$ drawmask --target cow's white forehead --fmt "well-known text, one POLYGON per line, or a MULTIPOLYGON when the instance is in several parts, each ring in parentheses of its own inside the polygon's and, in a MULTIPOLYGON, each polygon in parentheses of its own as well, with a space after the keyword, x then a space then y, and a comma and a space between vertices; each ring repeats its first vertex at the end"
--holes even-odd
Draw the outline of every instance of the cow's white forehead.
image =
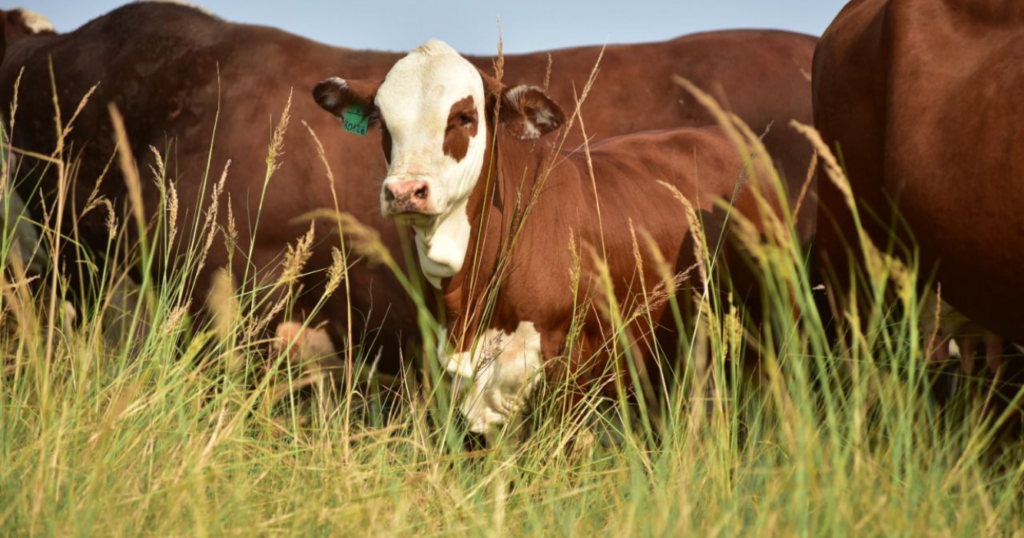
POLYGON ((416 123, 418 128, 431 127, 423 124, 427 117, 443 115, 442 121, 446 120, 451 104, 471 95, 478 107, 483 103, 483 83, 478 71, 454 49, 442 41, 433 39, 414 50, 397 62, 388 74, 378 91, 375 102, 384 115, 389 127, 397 127, 406 122, 416 123))

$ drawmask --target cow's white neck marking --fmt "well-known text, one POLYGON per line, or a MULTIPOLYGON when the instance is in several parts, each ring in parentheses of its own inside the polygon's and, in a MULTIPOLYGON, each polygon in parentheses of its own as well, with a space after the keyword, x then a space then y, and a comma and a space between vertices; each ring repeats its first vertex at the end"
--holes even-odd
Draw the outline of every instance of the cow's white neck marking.
POLYGON ((441 353, 439 359, 443 367, 456 377, 457 382, 470 384, 460 395, 459 409, 468 421, 470 430, 476 433, 486 433, 493 426, 500 426, 518 419, 527 398, 537 383, 543 364, 541 348, 541 336, 532 322, 521 322, 510 335, 498 330, 489 329, 478 338, 473 351, 453 354, 449 357, 441 353))
POLYGON ((416 245, 422 271, 430 284, 440 290, 442 279, 452 277, 461 270, 467 253, 471 227, 466 210, 468 201, 462 200, 453 207, 451 212, 434 220, 432 227, 423 229, 414 226, 416 245))
POLYGON ((41 14, 32 10, 24 8, 19 8, 14 11, 20 12, 25 25, 33 34, 38 34, 44 32, 56 32, 55 28, 50 20, 41 14))
POLYGON ((429 282, 439 289, 442 279, 455 275, 461 270, 466 256, 471 228, 466 211, 466 201, 479 179, 486 149, 485 92, 483 82, 478 70, 448 45, 438 40, 430 40, 396 63, 378 90, 375 103, 384 118, 392 140, 392 153, 387 177, 397 180, 416 178, 428 183, 433 203, 439 214, 426 225, 414 225, 417 248, 422 268, 429 282), (466 155, 460 161, 443 152, 445 132, 452 106, 468 96, 472 98, 479 122, 477 134, 470 139, 466 155))

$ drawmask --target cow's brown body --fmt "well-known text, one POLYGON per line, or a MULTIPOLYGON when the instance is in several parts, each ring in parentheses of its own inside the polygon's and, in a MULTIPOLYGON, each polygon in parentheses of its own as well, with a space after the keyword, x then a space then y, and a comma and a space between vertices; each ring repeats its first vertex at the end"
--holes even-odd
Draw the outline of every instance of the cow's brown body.
POLYGON ((685 207, 660 180, 676 188, 691 204, 707 238, 707 248, 717 257, 716 273, 724 273, 726 259, 732 260, 734 290, 756 301, 753 277, 739 261, 736 241, 727 240, 727 213, 735 211, 759 225, 762 221, 750 182, 737 191, 737 181, 758 181, 762 193, 771 192, 766 171, 755 174, 745 168, 740 152, 718 127, 667 130, 612 138, 595 145, 591 153, 593 176, 584 153, 559 153, 552 142, 523 141, 498 131, 493 179, 481 178, 469 200, 469 218, 474 230, 469 244, 478 249, 473 263, 467 260, 463 270, 442 284, 449 317, 449 333, 458 353, 473 353, 473 344, 483 348, 487 343, 472 340, 477 335, 512 334, 526 321, 541 335, 541 349, 548 375, 585 387, 614 370, 608 362, 609 350, 626 343, 637 369, 655 375, 655 344, 669 360, 676 358, 679 335, 669 309, 666 292, 677 296, 680 307, 687 315, 694 293, 703 289, 692 230, 685 207), (570 342, 569 331, 574 319, 583 322, 579 342, 570 342), (541 193, 523 218, 530 195, 536 187, 541 193), (667 288, 665 275, 686 276, 667 288), (629 324, 624 335, 616 335, 616 322, 629 324), (484 201, 491 181, 494 193, 484 201), (735 196, 732 210, 724 207, 735 196))
MULTIPOLYGON (((177 178, 180 201, 179 239, 190 236, 202 184, 209 157, 211 182, 215 181, 228 158, 233 160, 226 186, 239 227, 242 252, 249 251, 250 231, 261 201, 267 145, 292 87, 295 92, 281 166, 267 186, 251 264, 271 277, 285 247, 309 227, 293 221, 298 215, 335 205, 332 190, 302 120, 319 133, 335 176, 338 206, 381 232, 383 243, 399 254, 400 231, 382 219, 375 206, 385 167, 376 130, 365 137, 329 136, 339 125, 305 97, 323 73, 341 72, 379 80, 401 55, 329 47, 271 28, 229 23, 184 6, 162 3, 134 3, 109 13, 68 34, 12 41, 0 72, 0 102, 9 103, 18 69, 24 67, 14 145, 46 154, 55 146, 52 102, 47 61, 51 57, 65 122, 91 85, 101 83, 67 141, 82 159, 73 196, 79 206, 87 197, 115 149, 106 104, 113 101, 124 116, 134 155, 144 171, 152 161, 149 145, 168 153, 169 176, 177 178)), ((774 31, 736 31, 693 35, 662 43, 607 47, 598 79, 583 110, 589 135, 600 138, 642 130, 707 124, 711 118, 669 78, 679 73, 719 96, 758 132, 776 122, 765 142, 798 185, 811 153, 783 125, 791 118, 810 122, 808 70, 815 38, 774 31)), ((416 318, 410 301, 387 269, 359 263, 351 270, 349 282, 356 334, 384 327, 374 344, 387 347, 380 369, 395 371, 401 338, 417 337, 416 318)), ((600 51, 599 46, 552 51, 551 95, 563 103, 572 103, 573 85, 580 92, 600 51)), ((548 53, 506 56, 505 83, 542 80, 548 64, 548 53)), ((101 250, 106 240, 103 211, 93 211, 81 222, 80 233, 101 250)), ((318 227, 318 242, 306 269, 329 267, 335 238, 327 238, 327 227, 318 227)), ((127 198, 124 184, 115 169, 104 180, 100 192, 120 205, 127 198)), ((320 315, 339 330, 345 325, 347 302, 341 293, 320 315)), ((227 263, 224 248, 213 248, 196 292, 204 296, 213 270, 227 263)), ((326 276, 318 271, 301 282, 312 299, 298 301, 299 316, 318 298, 326 276)), ((146 178, 142 188, 149 216, 158 208, 158 192, 146 178)), ((49 175, 40 191, 23 192, 32 202, 52 195, 56 189, 49 175)), ((245 274, 244 257, 235 255, 235 274, 245 274)), ((473 58, 475 64, 490 70, 490 58, 473 58)), ((568 144, 578 146, 581 137, 573 132, 568 144)))
MULTIPOLYGON (((1024 102, 1019 98, 1024 74, 1024 3, 1003 1, 856 0, 847 5, 823 37, 814 57, 814 100, 816 124, 826 143, 840 150, 865 227, 878 246, 887 246, 892 228, 904 244, 919 244, 923 274, 934 270, 945 300, 989 329, 1015 341, 1024 341, 1024 311, 1019 306, 1024 296, 1024 249, 1019 248, 1024 238, 1024 190, 1021 185, 1024 162, 1024 102)), ((841 238, 845 237, 857 252, 852 218, 835 186, 821 182, 818 242, 829 268, 837 272, 843 285, 849 264, 841 238)))

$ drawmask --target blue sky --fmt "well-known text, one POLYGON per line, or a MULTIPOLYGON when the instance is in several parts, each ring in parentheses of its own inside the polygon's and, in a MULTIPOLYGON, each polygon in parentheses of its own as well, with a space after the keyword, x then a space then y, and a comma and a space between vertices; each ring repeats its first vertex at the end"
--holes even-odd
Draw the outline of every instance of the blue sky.
MULTIPOLYGON (((463 53, 494 53, 497 41, 497 18, 501 20, 506 52, 520 52, 577 45, 653 41, 703 30, 730 28, 779 28, 820 35, 847 0, 571 0, 567 1, 485 0, 397 0, 359 1, 201 0, 198 4, 230 21, 271 25, 329 44, 358 48, 408 50, 433 37, 444 39, 463 53)), ((24 0, 22 5, 48 16, 60 32, 68 31, 126 2, 115 0, 24 0)))

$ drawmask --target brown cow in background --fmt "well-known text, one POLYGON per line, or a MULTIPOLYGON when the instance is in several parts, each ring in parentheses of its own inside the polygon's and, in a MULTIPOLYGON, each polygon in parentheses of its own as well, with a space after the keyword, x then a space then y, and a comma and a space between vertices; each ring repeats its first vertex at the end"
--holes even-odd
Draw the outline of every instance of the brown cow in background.
MULTIPOLYGON (((999 0, 852 0, 823 35, 815 54, 813 78, 815 123, 825 143, 842 154, 863 226, 876 245, 883 248, 896 238, 896 255, 906 255, 919 246, 921 275, 934 274, 944 301, 997 335, 1018 342, 1024 341, 1024 279, 1020 278, 1024 267, 1024 131, 1020 126, 1024 113, 1020 92, 1024 76, 1024 3, 999 0)), ((820 214, 817 241, 826 271, 837 275, 836 282, 847 286, 849 270, 862 260, 849 260, 847 247, 859 254, 853 218, 840 191, 828 181, 819 185, 820 214)), ((946 331, 971 327, 967 342, 960 341, 961 352, 969 355, 984 348, 987 362, 994 370, 1001 365, 1002 342, 956 315, 946 331)), ((966 356, 964 370, 972 371, 974 357, 966 356)))
MULTIPOLYGON (((77 216, 114 152, 114 133, 106 105, 113 102, 121 112, 140 171, 155 164, 150 145, 167 154, 168 177, 176 178, 181 209, 177 221, 179 243, 190 236, 201 195, 209 159, 209 183, 215 183, 227 160, 232 159, 221 201, 229 199, 240 237, 233 274, 245 275, 245 254, 252 244, 252 267, 269 279, 276 277, 284 250, 310 227, 294 219, 311 211, 337 206, 380 232, 382 242, 401 260, 401 231, 382 218, 374 205, 385 170, 377 131, 364 136, 327 136, 338 124, 306 97, 322 73, 343 72, 357 78, 380 79, 401 55, 326 46, 273 28, 227 22, 193 7, 166 3, 131 3, 66 34, 12 41, 0 72, 0 102, 9 103, 19 69, 25 68, 13 145, 47 154, 55 147, 52 99, 47 59, 51 57, 64 122, 91 86, 100 84, 65 143, 82 159, 68 212, 77 216), (273 128, 293 89, 292 124, 284 138, 284 155, 263 196, 267 149, 273 128), (336 200, 312 140, 299 119, 319 133, 335 178, 336 200), (261 221, 256 239, 250 236, 262 198, 261 221)), ((797 190, 812 155, 807 144, 784 126, 791 119, 810 122, 810 84, 807 79, 815 38, 786 32, 749 30, 698 34, 660 43, 608 46, 596 82, 582 110, 589 137, 601 138, 638 131, 710 124, 706 111, 670 79, 676 73, 712 92, 759 133, 776 124, 764 141, 797 190)), ((419 337, 413 305, 388 269, 359 262, 348 273, 356 338, 384 348, 380 371, 397 372, 402 339, 419 337)), ((558 102, 573 104, 573 92, 582 90, 599 55, 600 46, 553 51, 549 92, 558 102)), ((549 53, 505 56, 504 83, 544 80, 549 53)), ((340 291, 310 324, 327 321, 336 346, 341 344, 347 315, 347 300, 340 291)), ((321 270, 299 277, 305 293, 297 299, 295 317, 306 315, 323 291, 326 277, 321 270)), ((80 222, 79 233, 98 251, 106 244, 105 212, 93 210, 80 222)), ((320 225, 306 271, 331 266, 331 249, 339 241, 320 225)), ((203 304, 214 271, 228 263, 220 242, 210 253, 197 287, 193 307, 203 304)), ((100 185, 100 194, 122 208, 128 194, 115 164, 100 185)), ((53 196, 57 186, 48 174, 39 190, 22 181, 30 207, 53 196)), ((147 216, 159 210, 159 192, 147 177, 141 181, 147 216)), ((491 71, 492 57, 473 57, 471 63, 491 71)), ((806 238, 814 231, 811 218, 801 231, 806 238)), ((574 131, 568 143, 577 146, 583 139, 574 131)), ((217 217, 225 225, 228 212, 222 208, 217 217)))

